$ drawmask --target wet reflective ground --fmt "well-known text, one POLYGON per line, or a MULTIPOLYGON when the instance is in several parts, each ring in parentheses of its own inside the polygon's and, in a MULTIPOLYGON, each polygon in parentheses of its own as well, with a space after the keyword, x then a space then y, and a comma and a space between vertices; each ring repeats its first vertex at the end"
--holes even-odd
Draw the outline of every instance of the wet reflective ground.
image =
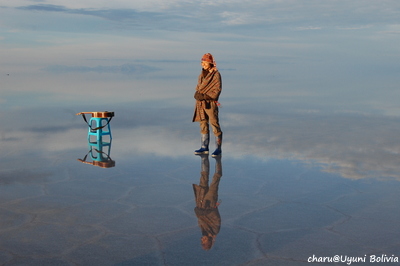
POLYGON ((241 1, 137 0, 97 1, 35 0, 0 1, 0 266, 34 266, 183 265, 247 265, 400 265, 400 125, 399 84, 400 2, 395 0, 329 1, 241 1), (192 122, 194 103, 193 96, 201 68, 200 61, 204 53, 212 53, 222 76, 220 120, 224 138, 222 158, 194 156, 193 152, 200 147, 199 125, 192 122), (78 112, 115 111, 111 124, 112 140, 88 140, 88 127, 78 112))
POLYGON ((223 156, 219 158, 195 156, 192 151, 199 146, 198 124, 191 124, 192 106, 165 105, 159 102, 111 105, 106 107, 115 112, 111 125, 113 139, 111 145, 95 146, 87 142, 87 126, 77 112, 105 110, 98 106, 79 106, 3 107, 1 136, 0 185, 0 265, 309 265, 308 261, 314 257, 332 257, 336 255, 370 259, 370 256, 400 257, 400 192, 400 154, 400 127, 398 118, 376 114, 320 112, 307 112, 289 105, 278 107, 268 104, 238 105, 228 99, 221 110, 221 119, 224 133, 223 156))

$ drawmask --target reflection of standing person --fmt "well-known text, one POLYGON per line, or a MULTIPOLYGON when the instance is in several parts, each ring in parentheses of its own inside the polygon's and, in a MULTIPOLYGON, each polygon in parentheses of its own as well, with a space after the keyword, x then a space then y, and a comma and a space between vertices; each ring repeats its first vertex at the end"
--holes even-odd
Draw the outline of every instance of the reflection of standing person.
POLYGON ((202 70, 198 78, 198 83, 194 97, 196 100, 195 110, 193 118, 193 122, 200 122, 201 142, 201 149, 195 150, 195 154, 209 154, 209 123, 211 124, 216 140, 216 150, 211 154, 214 157, 221 155, 222 151, 221 147, 222 143, 222 132, 219 124, 218 111, 218 101, 222 88, 221 76, 216 67, 216 63, 213 56, 209 53, 203 55, 201 60, 202 70))
POLYGON ((218 189, 220 180, 222 176, 222 170, 221 157, 216 158, 216 166, 214 175, 210 185, 209 184, 209 162, 208 155, 201 155, 202 165, 202 170, 199 185, 193 183, 193 188, 195 196, 196 206, 194 210, 198 220, 198 224, 202 232, 201 243, 203 249, 210 250, 214 243, 217 235, 219 233, 221 224, 221 219, 218 208, 218 189))

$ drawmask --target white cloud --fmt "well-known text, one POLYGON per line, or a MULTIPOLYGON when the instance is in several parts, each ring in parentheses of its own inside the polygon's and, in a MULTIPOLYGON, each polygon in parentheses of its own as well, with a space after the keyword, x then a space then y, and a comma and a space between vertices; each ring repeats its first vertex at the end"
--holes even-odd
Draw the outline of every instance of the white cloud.
POLYGON ((301 31, 306 30, 320 30, 323 28, 321 27, 312 26, 308 26, 306 27, 297 27, 296 29, 301 31))
POLYGON ((373 27, 372 25, 360 25, 362 26, 350 27, 338 27, 338 29, 345 30, 362 30, 367 29, 373 27))
MULTIPOLYGON (((8 1, 0 0, 0 6, 17 7, 24 7, 26 11, 37 12, 64 12, 68 14, 76 14, 96 17, 121 23, 117 25, 113 24, 109 27, 132 29, 142 28, 147 29, 160 29, 194 31, 225 31, 237 27, 247 33, 257 25, 257 31, 277 29, 315 30, 324 29, 344 29, 348 30, 372 28, 377 25, 388 25, 396 23, 400 17, 399 13, 398 2, 391 0, 382 1, 382 5, 377 5, 375 0, 333 1, 321 1, 317 0, 303 1, 296 1, 290 0, 276 1, 247 0, 249 1, 229 0, 202 1, 198 0, 172 0, 168 1, 160 0, 117 0, 113 1, 103 0, 86 0, 80 1, 52 0, 34 1, 22 0, 8 1), (245 25, 250 26, 243 30, 245 25), (153 13, 141 13, 145 11, 153 13)), ((29 26, 34 27, 38 23, 36 19, 34 24, 29 26)), ((62 26, 71 24, 63 21, 62 26)), ((57 20, 52 20, 57 26, 57 20)), ((72 20, 76 18, 71 16, 72 20)))
POLYGON ((248 15, 235 12, 231 12, 225 11, 220 14, 220 15, 223 19, 223 21, 222 22, 229 25, 238 25, 247 24, 247 16, 248 15))
POLYGON ((107 0, 81 0, 83 1, 75 0, 70 1, 66 0, 45 0, 41 1, 23 0, 16 0, 10 1, 4 0, 0 0, 0 6, 15 7, 28 6, 26 5, 45 4, 50 5, 61 6, 72 9, 124 9, 122 8, 135 9, 141 11, 157 11, 164 10, 173 6, 192 1, 178 0, 145 0, 147 1, 139 0, 115 0, 111 1, 107 0))
POLYGON ((396 34, 394 35, 400 34, 400 24, 397 24, 393 25, 388 25, 385 31, 380 32, 382 33, 387 34, 396 34))

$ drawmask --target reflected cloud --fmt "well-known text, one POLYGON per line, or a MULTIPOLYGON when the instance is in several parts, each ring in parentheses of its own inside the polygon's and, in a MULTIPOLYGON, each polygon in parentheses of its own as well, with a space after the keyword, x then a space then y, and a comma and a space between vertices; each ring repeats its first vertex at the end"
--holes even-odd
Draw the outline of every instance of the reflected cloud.
MULTIPOLYGON (((347 113, 333 113, 317 109, 302 108, 289 105, 261 107, 257 105, 246 105, 248 109, 232 108, 232 103, 226 100, 220 116, 226 132, 224 156, 240 160, 265 160, 276 159, 300 161, 318 167, 322 170, 352 179, 369 178, 392 178, 400 180, 400 124, 396 117, 369 114, 347 113)), ((151 104, 143 103, 135 105, 112 107, 119 115, 113 122, 113 134, 117 134, 117 155, 121 158, 128 158, 135 154, 177 158, 191 154, 197 143, 198 128, 189 121, 193 106, 181 107, 169 107, 155 102, 151 104)), ((12 152, 13 157, 24 157, 27 150, 34 149, 35 153, 51 156, 56 153, 81 150, 86 141, 77 141, 77 135, 84 140, 87 135, 87 126, 75 116, 72 120, 69 113, 61 115, 61 111, 48 109, 26 110, 22 109, 10 116, 2 115, 6 126, 2 128, 0 143, 2 150, 12 152), (36 144, 33 148, 32 143, 36 144)))
POLYGON ((0 135, 0 142, 13 142, 21 140, 20 138, 13 136, 6 136, 6 135, 3 131, 0 135))
POLYGON ((71 128, 70 126, 63 126, 59 125, 61 126, 35 126, 30 128, 26 128, 26 130, 33 133, 50 134, 59 132, 63 132, 71 128))
MULTIPOLYGON (((246 155, 266 160, 273 158, 284 159, 289 158, 318 166, 324 171, 335 173, 347 178, 356 179, 368 177, 388 177, 400 179, 400 139, 399 135, 400 127, 396 118, 375 116, 351 115, 306 114, 308 115, 289 114, 287 115, 253 115, 247 120, 243 117, 247 122, 253 124, 253 130, 242 135, 238 132, 234 137, 238 144, 232 145, 229 149, 248 151, 246 155)), ((241 158, 246 154, 236 152, 230 156, 241 158)))
POLYGON ((215 171, 211 183, 209 179, 210 169, 209 154, 205 155, 200 155, 201 161, 201 171, 199 184, 193 184, 193 188, 196 206, 194 211, 198 220, 198 226, 200 227, 202 236, 201 241, 202 248, 205 250, 210 250, 214 244, 221 227, 221 217, 218 208, 220 203, 218 200, 218 192, 220 180, 222 176, 222 165, 220 156, 215 158, 215 171))
POLYGON ((95 103, 113 110, 124 101, 136 106, 115 120, 115 128, 119 141, 124 144, 121 156, 131 153, 145 153, 160 156, 185 156, 196 141, 196 127, 190 125, 188 114, 192 113, 192 103, 187 104, 192 95, 198 64, 196 56, 205 44, 221 56, 221 71, 225 70, 223 109, 221 114, 226 134, 225 156, 242 160, 248 158, 264 160, 271 158, 299 160, 318 165, 325 171, 336 173, 348 178, 358 178, 382 176, 400 179, 398 162, 400 150, 399 122, 387 114, 400 114, 396 98, 399 82, 396 38, 400 32, 399 11, 394 1, 386 1, 384 5, 377 5, 376 0, 302 1, 227 0, 213 1, 160 0, 76 1, 15 0, 2 3, 0 8, 2 72, 2 125, 0 142, 1 148, 16 157, 30 149, 49 156, 68 150, 80 150, 85 143, 78 143, 75 137, 85 134, 79 123, 60 113, 32 111, 28 106, 63 105, 73 109, 79 104, 95 103))
POLYGON ((48 173, 36 173, 29 170, 18 170, 14 171, 0 171, 0 186, 9 185, 17 183, 26 184, 35 184, 39 182, 43 182, 47 181, 50 176, 52 176, 52 174, 48 173))
MULTIPOLYGON (((287 113, 280 112, 276 110, 258 110, 236 113, 231 110, 223 109, 221 121, 226 129, 225 156, 241 160, 252 160, 289 159, 303 162, 317 167, 324 171, 340 175, 345 178, 356 179, 373 177, 400 179, 400 125, 395 117, 349 113, 332 114, 321 111, 317 112, 299 112, 297 106, 295 110, 286 109, 287 113)), ((175 117, 175 122, 167 123, 153 121, 153 125, 144 125, 130 129, 126 128, 123 137, 125 144, 130 136, 134 135, 137 141, 129 143, 130 149, 143 153, 154 154, 159 156, 178 157, 188 153, 185 149, 194 145, 196 140, 196 127, 188 129, 184 125, 185 116, 177 110, 175 117)))

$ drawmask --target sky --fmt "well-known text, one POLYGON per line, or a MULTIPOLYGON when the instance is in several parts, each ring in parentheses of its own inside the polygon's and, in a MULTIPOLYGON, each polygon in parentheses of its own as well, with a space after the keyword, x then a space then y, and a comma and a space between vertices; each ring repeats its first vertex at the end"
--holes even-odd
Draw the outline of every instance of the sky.
MULTIPOLYGON (((83 111, 82 106, 116 111, 118 118, 112 121, 115 127, 125 127, 130 118, 121 114, 129 105, 153 117, 151 122, 137 115, 133 117, 141 126, 133 125, 119 138, 128 140, 133 131, 142 141, 131 143, 132 149, 153 152, 166 157, 174 146, 181 150, 191 145, 198 127, 169 128, 165 123, 165 114, 190 123, 193 107, 193 94, 200 68, 200 57, 208 51, 214 55, 223 80, 221 119, 224 126, 233 132, 231 140, 227 139, 225 148, 242 152, 231 156, 246 156, 247 151, 263 159, 273 156, 280 158, 292 157, 303 160, 316 160, 327 165, 325 171, 338 171, 344 176, 358 178, 367 172, 379 169, 389 176, 397 176, 397 125, 400 109, 398 104, 400 77, 400 2, 396 0, 273 0, 230 0, 198 1, 182 0, 158 1, 42 0, 0 0, 0 116, 8 125, 0 131, 4 145, 23 151, 28 143, 22 142, 27 127, 39 137, 40 132, 55 132, 60 125, 52 126, 47 124, 55 110, 61 111, 70 121, 74 121, 74 114, 83 111), (34 115, 36 108, 48 107, 49 120, 37 121, 34 115), (22 125, 18 122, 26 116, 27 109, 31 114, 28 125, 22 125), (161 108, 165 113, 158 115, 155 108, 161 108), (171 138, 169 142, 162 141, 166 135, 171 138), (176 133, 172 138, 167 132, 176 133), (255 130, 249 134, 248 128, 255 130)), ((67 144, 54 140, 45 143, 48 151, 65 149, 67 144)), ((80 123, 69 129, 78 134, 80 123)))
POLYGON ((117 102, 129 98, 139 100, 166 99, 174 103, 190 97, 199 69, 199 60, 204 53, 211 52, 215 57, 224 80, 224 96, 227 100, 231 98, 254 98, 294 103, 301 102, 313 103, 317 106, 309 110, 322 108, 328 98, 344 105, 352 104, 354 111, 366 111, 365 105, 377 112, 396 115, 400 114, 396 104, 399 65, 400 3, 394 0, 327 1, 311 0, 299 1, 289 0, 271 1, 267 0, 173 1, 114 1, 18 0, 8 1, 0 0, 0 66, 2 94, 0 102, 14 105, 23 99, 15 95, 16 87, 25 95, 29 94, 39 101, 50 97, 55 103, 63 100, 85 101, 94 97, 100 101, 104 98, 117 102), (164 93, 159 93, 159 87, 164 87, 164 93), (385 91, 384 97, 378 88, 385 91), (75 99, 78 92, 82 97, 75 99))

